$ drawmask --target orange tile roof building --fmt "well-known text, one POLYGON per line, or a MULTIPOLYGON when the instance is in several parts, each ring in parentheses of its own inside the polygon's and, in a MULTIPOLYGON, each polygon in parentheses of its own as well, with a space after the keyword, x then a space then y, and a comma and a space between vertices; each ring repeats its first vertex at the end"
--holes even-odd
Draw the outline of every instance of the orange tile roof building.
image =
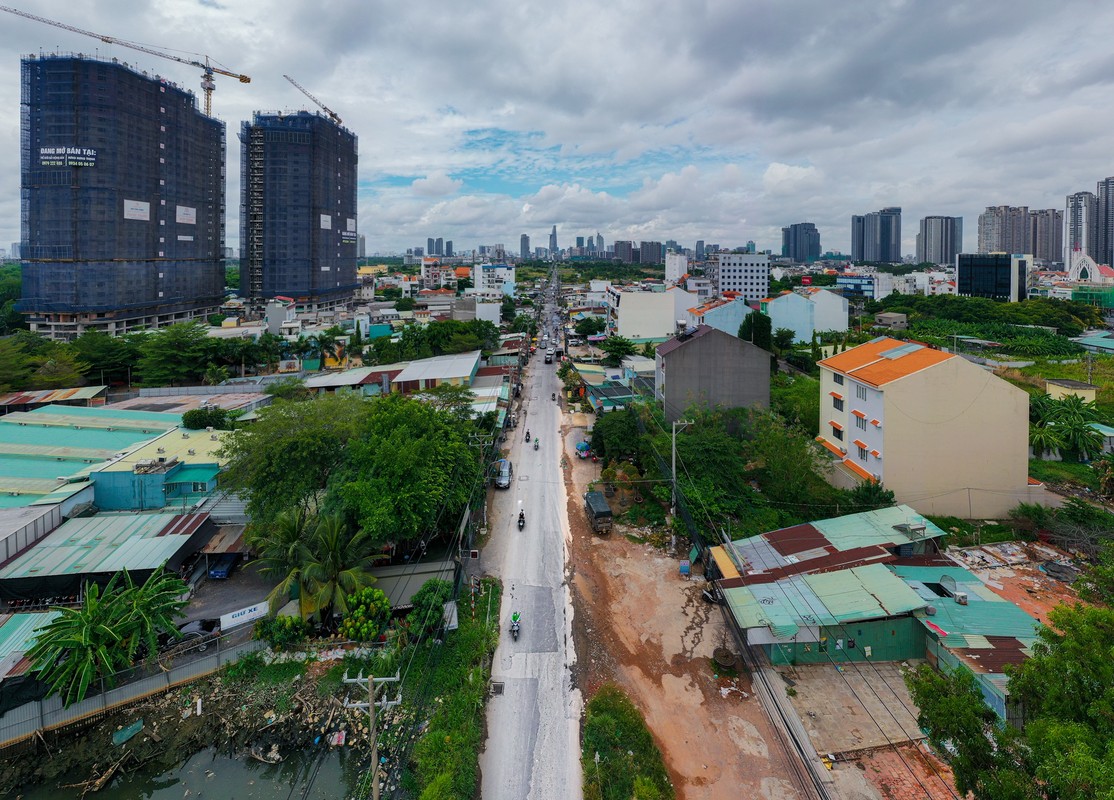
POLYGON ((897 502, 909 504, 920 513, 968 518, 1000 518, 1020 502, 1039 501, 1028 483, 1028 394, 966 359, 916 343, 881 337, 821 361, 819 441, 834 457, 833 482, 846 487, 863 480, 879 481, 895 493, 897 502))

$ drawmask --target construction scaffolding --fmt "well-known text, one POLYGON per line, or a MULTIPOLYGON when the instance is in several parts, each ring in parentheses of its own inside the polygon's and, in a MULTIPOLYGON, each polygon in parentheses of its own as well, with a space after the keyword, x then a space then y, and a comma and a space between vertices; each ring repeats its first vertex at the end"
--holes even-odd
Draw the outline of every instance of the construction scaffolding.
POLYGON ((166 316, 217 306, 223 298, 225 124, 200 114, 193 94, 156 75, 140 72, 118 61, 79 55, 26 56, 21 63, 21 204, 23 279, 22 311, 40 319, 85 319, 166 316))
POLYGON ((301 301, 322 302, 345 299, 356 289, 357 220, 357 136, 322 114, 303 111, 291 114, 258 113, 241 127, 241 267, 251 299, 256 301, 281 295, 301 301))

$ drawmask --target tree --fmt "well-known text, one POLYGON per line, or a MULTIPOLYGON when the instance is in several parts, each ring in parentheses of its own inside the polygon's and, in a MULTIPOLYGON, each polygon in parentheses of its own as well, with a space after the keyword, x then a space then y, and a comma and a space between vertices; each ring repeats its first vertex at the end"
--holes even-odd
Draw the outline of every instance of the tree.
POLYGON ((359 420, 357 436, 347 445, 342 473, 336 477, 336 501, 376 543, 412 541, 457 517, 484 472, 468 437, 474 428, 461 425, 458 417, 414 398, 391 394, 366 403, 368 410, 359 420))
POLYGON ((792 348, 796 338, 796 334, 792 329, 786 328, 778 328, 773 335, 773 346, 777 352, 782 353, 792 348))
POLYGON ((0 339, 0 390, 5 392, 27 388, 32 369, 31 361, 24 346, 20 343, 12 339, 0 339))
POLYGON ((303 567, 308 561, 306 537, 307 519, 304 511, 300 508, 281 511, 266 525, 251 524, 246 531, 246 542, 259 555, 259 569, 264 574, 280 580, 267 596, 271 611, 278 610, 297 589, 301 619, 305 617, 307 592, 303 591, 303 567))
POLYGON ((753 311, 743 320, 738 333, 738 338, 745 341, 749 341, 761 348, 770 352, 773 352, 772 323, 770 318, 758 311, 753 311))
POLYGON ((462 295, 466 289, 473 288, 473 281, 469 278, 458 278, 456 284, 456 291, 458 296, 462 295))
POLYGON ((638 428, 636 412, 632 407, 607 413, 597 419, 592 430, 591 446, 593 451, 606 460, 626 459, 638 454, 640 434, 638 428))
POLYGON ((101 331, 87 331, 69 344, 80 360, 89 366, 85 373, 89 380, 99 383, 112 382, 122 382, 128 379, 130 369, 137 364, 140 352, 139 338, 135 335, 119 337, 113 337, 101 331))
POLYGON ((207 385, 214 386, 221 384, 229 378, 229 372, 226 367, 212 363, 210 363, 206 369, 203 378, 203 383, 207 385))
POLYGON ((396 301, 395 305, 396 311, 409 311, 414 309, 417 305, 415 299, 411 297, 403 297, 396 301))
POLYGON ((194 323, 177 323, 148 334, 142 339, 138 364, 143 383, 149 386, 161 386, 196 383, 200 380, 208 364, 213 341, 209 339, 204 326, 194 323))
POLYGON ((267 385, 264 389, 264 393, 272 396, 279 400, 294 401, 308 400, 314 396, 312 390, 308 389, 304 380, 294 377, 286 377, 275 381, 267 385))
POLYGON ((602 317, 590 316, 578 321, 574 327, 576 334, 582 337, 586 337, 602 333, 606 330, 606 320, 602 317))
POLYGON ((356 395, 324 395, 303 403, 278 403, 261 409, 256 421, 226 437, 220 452, 228 461, 221 477, 222 485, 241 494, 247 502, 248 511, 255 524, 266 525, 283 512, 298 510, 307 517, 316 515, 334 475, 347 462, 349 446, 360 432, 372 405, 356 395))
POLYGON ((473 403, 476 399, 476 395, 467 385, 441 384, 423 390, 414 395, 418 399, 428 403, 438 410, 445 411, 463 422, 472 417, 473 403))
POLYGON ((771 408, 789 424, 799 427, 813 437, 817 436, 819 432, 820 406, 820 381, 805 376, 797 375, 791 376, 778 374, 771 382, 771 408))
POLYGON ((895 495, 893 491, 885 489, 881 482, 869 481, 862 481, 847 493, 852 512, 855 513, 891 507, 895 504, 895 495))
POLYGON ((599 348, 605 355, 604 364, 614 367, 620 365, 623 359, 630 355, 636 354, 636 346, 630 340, 620 336, 610 336, 599 344, 599 348))
POLYGON ((160 634, 178 635, 174 620, 185 603, 179 599, 189 588, 176 576, 156 571, 140 586, 135 586, 127 571, 114 575, 103 589, 95 583, 87 584, 79 607, 54 609, 59 615, 37 631, 35 644, 25 653, 38 677, 50 687, 50 692, 59 694, 67 707, 85 698, 91 686, 102 680, 106 686, 112 687, 117 672, 131 665, 140 651, 152 656, 157 652, 160 634))
POLYGON ((218 407, 211 406, 188 410, 182 416, 182 427, 193 430, 199 430, 210 428, 221 430, 231 430, 232 417, 228 410, 218 407))
POLYGON ((642 356, 650 359, 654 359, 656 355, 656 346, 651 342, 646 342, 641 351, 642 356))
POLYGON ((1102 544, 1100 553, 1095 561, 1086 567, 1074 585, 1080 597, 1085 600, 1091 602, 1102 603, 1107 606, 1114 606, 1114 541, 1107 541, 1102 544))
POLYGON ((532 315, 524 314, 517 314, 511 323, 510 327, 510 331, 515 332, 525 332, 532 336, 536 335, 537 329, 537 323, 532 315))
POLYGON ((281 337, 268 331, 261 334, 256 342, 262 361, 269 370, 274 370, 281 359, 284 351, 285 340, 281 337))
POLYGON ((340 634, 350 640, 361 642, 374 642, 389 624, 391 609, 389 598, 382 590, 370 586, 350 595, 346 601, 348 612, 340 626, 340 634))
POLYGON ((321 621, 328 624, 335 614, 344 615, 348 612, 347 598, 370 586, 376 581, 371 572, 374 561, 385 556, 376 553, 368 536, 361 530, 352 535, 342 515, 326 515, 318 520, 305 551, 307 558, 301 568, 303 585, 308 591, 307 605, 309 611, 318 613, 321 621))
POLYGON ((516 314, 516 305, 514 299, 511 297, 505 297, 501 303, 501 320, 505 322, 513 320, 516 314))

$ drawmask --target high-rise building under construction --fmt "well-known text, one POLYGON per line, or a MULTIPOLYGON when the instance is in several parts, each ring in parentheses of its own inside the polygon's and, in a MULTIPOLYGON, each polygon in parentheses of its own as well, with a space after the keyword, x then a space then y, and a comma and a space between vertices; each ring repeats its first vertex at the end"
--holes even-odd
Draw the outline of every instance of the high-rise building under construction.
POLYGON ((357 136, 320 113, 301 112, 290 114, 255 114, 252 121, 243 123, 241 131, 241 294, 257 301, 285 295, 306 308, 326 308, 351 298, 356 288, 357 230, 357 136))
POLYGON ((80 56, 42 55, 21 60, 21 242, 23 310, 32 330, 52 338, 67 339, 94 328, 115 335, 143 327, 150 328, 199 317, 217 310, 224 291, 224 124, 199 112, 194 95, 153 74, 142 73, 120 62, 80 56))

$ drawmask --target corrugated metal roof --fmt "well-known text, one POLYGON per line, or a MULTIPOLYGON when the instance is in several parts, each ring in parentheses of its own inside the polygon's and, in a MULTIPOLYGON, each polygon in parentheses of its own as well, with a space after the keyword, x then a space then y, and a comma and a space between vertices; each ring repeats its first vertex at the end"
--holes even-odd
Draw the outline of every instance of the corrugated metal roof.
POLYGON ((87 400, 92 399, 107 390, 108 386, 89 386, 84 387, 65 389, 16 392, 0 395, 0 406, 50 403, 62 401, 87 400))
POLYGON ((944 536, 945 532, 906 504, 813 522, 815 528, 821 532, 836 549, 843 550, 872 545, 892 545, 905 544, 911 541, 922 541, 944 536), (900 525, 925 525, 925 534, 913 536, 895 527, 900 525))
POLYGON ((39 613, 22 613, 7 615, 0 615, 0 681, 10 676, 23 659, 24 653, 34 644, 36 631, 48 624, 60 614, 54 611, 39 613))
POLYGON ((170 484, 175 483, 207 483, 213 480, 219 471, 219 467, 212 465, 190 465, 182 468, 171 475, 167 477, 166 483, 170 484))
POLYGON ((205 519, 205 515, 190 515, 194 518, 161 514, 140 515, 104 515, 69 520, 29 550, 0 569, 0 580, 52 575, 114 572, 126 568, 130 570, 154 569, 161 566, 177 552, 205 519))
POLYGON ((410 362, 408 366, 392 380, 393 384, 415 381, 446 380, 471 377, 477 368, 481 352, 477 350, 463 353, 442 356, 410 362))

